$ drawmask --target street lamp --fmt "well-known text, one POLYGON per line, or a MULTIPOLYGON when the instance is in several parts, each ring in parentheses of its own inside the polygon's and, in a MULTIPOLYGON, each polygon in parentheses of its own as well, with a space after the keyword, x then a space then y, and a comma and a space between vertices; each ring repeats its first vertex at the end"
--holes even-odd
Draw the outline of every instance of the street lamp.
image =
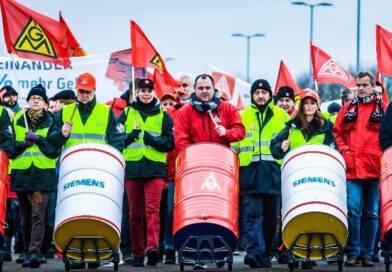
POLYGON ((164 60, 165 64, 166 64, 170 61, 174 61, 175 59, 171 57, 166 57, 164 60))
POLYGON ((359 0, 357 2, 357 32, 356 49, 356 67, 357 71, 356 72, 358 73, 360 69, 360 26, 361 8, 361 1, 359 0))
POLYGON ((250 80, 249 74, 250 68, 250 42, 251 38, 260 37, 265 37, 265 34, 260 33, 256 33, 251 35, 247 35, 240 33, 234 33, 233 32, 232 37, 243 37, 247 39, 247 59, 246 63, 247 71, 247 81, 249 84, 250 80))
MULTIPOLYGON (((294 1, 296 2, 292 2, 292 5, 306 6, 310 8, 310 42, 314 41, 313 40, 313 20, 314 8, 317 7, 323 6, 327 7, 329 6, 333 6, 333 4, 332 3, 322 2, 314 4, 310 4, 302 1, 294 1)), ((311 86, 312 80, 312 69, 311 56, 310 56, 309 75, 309 83, 311 86)))

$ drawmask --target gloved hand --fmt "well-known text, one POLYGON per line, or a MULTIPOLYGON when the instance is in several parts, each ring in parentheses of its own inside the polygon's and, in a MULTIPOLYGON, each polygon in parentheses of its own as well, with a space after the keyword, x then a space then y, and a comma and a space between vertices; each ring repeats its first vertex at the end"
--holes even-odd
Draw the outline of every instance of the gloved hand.
POLYGON ((132 143, 133 142, 138 139, 141 131, 140 129, 134 129, 128 134, 127 135, 125 140, 125 144, 128 145, 132 143))
POLYGON ((21 147, 24 149, 28 149, 27 148, 32 146, 33 144, 33 142, 29 141, 24 141, 21 143, 21 147))
POLYGON ((153 146, 155 142, 154 137, 155 136, 152 136, 149 132, 145 131, 144 133, 143 140, 146 145, 153 146))
POLYGON ((33 132, 31 131, 27 132, 26 132, 25 136, 25 140, 27 141, 36 142, 39 140, 39 136, 33 132))

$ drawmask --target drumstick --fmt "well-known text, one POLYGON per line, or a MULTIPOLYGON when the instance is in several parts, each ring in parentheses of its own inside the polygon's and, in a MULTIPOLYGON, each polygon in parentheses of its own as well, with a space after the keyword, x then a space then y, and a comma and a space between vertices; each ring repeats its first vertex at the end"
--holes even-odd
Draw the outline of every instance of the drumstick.
POLYGON ((25 109, 24 109, 23 113, 25 125, 26 127, 26 132, 30 131, 29 130, 29 128, 26 115, 27 108, 25 109))
POLYGON ((287 139, 289 142, 292 134, 292 132, 296 127, 296 125, 294 124, 292 124, 290 129, 289 130, 289 134, 287 139))
POLYGON ((75 102, 74 107, 69 120, 68 121, 68 122, 72 122, 74 115, 79 104, 78 102, 75 102))
POLYGON ((207 112, 210 117, 212 120, 216 128, 218 125, 218 124, 214 118, 212 114, 211 110, 208 110, 207 112))

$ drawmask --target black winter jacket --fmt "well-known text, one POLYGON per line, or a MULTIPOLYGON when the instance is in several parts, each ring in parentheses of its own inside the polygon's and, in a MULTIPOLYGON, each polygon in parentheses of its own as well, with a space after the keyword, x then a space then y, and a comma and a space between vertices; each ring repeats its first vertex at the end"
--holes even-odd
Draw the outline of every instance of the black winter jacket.
MULTIPOLYGON (((23 170, 12 169, 11 174, 11 190, 17 192, 32 192, 36 191, 53 192, 57 191, 57 183, 58 179, 55 168, 51 169, 39 169, 32 164, 30 168, 23 170)), ((61 149, 56 147, 48 141, 46 137, 39 136, 38 142, 36 143, 43 154, 49 158, 56 159, 61 153, 61 149)), ((37 128, 38 129, 43 129, 51 126, 52 119, 49 113, 45 112, 44 116, 37 128)), ((11 158, 15 158, 22 154, 25 150, 22 146, 22 142, 16 140, 15 145, 15 150, 11 158)), ((18 126, 25 127, 25 124, 23 116, 15 120, 18 126)), ((31 128, 30 121, 27 115, 27 122, 29 123, 29 127, 31 128)))
MULTIPOLYGON (((158 177, 167 178, 167 174, 166 163, 156 162, 143 157, 140 161, 126 161, 125 179, 146 178, 158 177)), ((164 110, 163 117, 161 135, 153 137, 153 142, 148 144, 161 152, 168 152, 174 150, 174 145, 173 122, 170 116, 164 110)), ((159 101, 155 98, 149 107, 143 106, 137 98, 137 101, 132 103, 130 107, 138 111, 144 122, 148 116, 152 116, 160 113, 161 110, 159 101)), ((126 121, 126 112, 129 108, 126 108, 119 118, 119 122, 124 125, 126 121)), ((128 145, 132 142, 126 141, 130 134, 129 133, 124 136, 125 138, 126 145, 128 145)))

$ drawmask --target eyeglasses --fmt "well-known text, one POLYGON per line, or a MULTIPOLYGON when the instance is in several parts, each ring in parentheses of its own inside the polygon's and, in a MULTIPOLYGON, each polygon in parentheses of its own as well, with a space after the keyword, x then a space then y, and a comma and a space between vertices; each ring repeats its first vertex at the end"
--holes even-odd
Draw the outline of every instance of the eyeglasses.
POLYGON ((362 87, 360 86, 365 87, 369 86, 369 84, 356 84, 357 87, 362 87))
POLYGON ((207 90, 207 91, 212 89, 212 87, 211 86, 207 86, 203 87, 204 86, 201 86, 197 87, 197 89, 198 90, 202 91, 203 89, 207 90))
POLYGON ((43 98, 39 96, 32 96, 32 98, 31 96, 29 100, 34 100, 39 102, 43 101, 43 98))
POLYGON ((83 90, 84 89, 80 89, 79 88, 78 93, 83 94, 87 94, 91 93, 91 91, 83 90))
POLYGON ((181 82, 180 87, 185 88, 189 87, 189 84, 186 83, 182 83, 181 82))

